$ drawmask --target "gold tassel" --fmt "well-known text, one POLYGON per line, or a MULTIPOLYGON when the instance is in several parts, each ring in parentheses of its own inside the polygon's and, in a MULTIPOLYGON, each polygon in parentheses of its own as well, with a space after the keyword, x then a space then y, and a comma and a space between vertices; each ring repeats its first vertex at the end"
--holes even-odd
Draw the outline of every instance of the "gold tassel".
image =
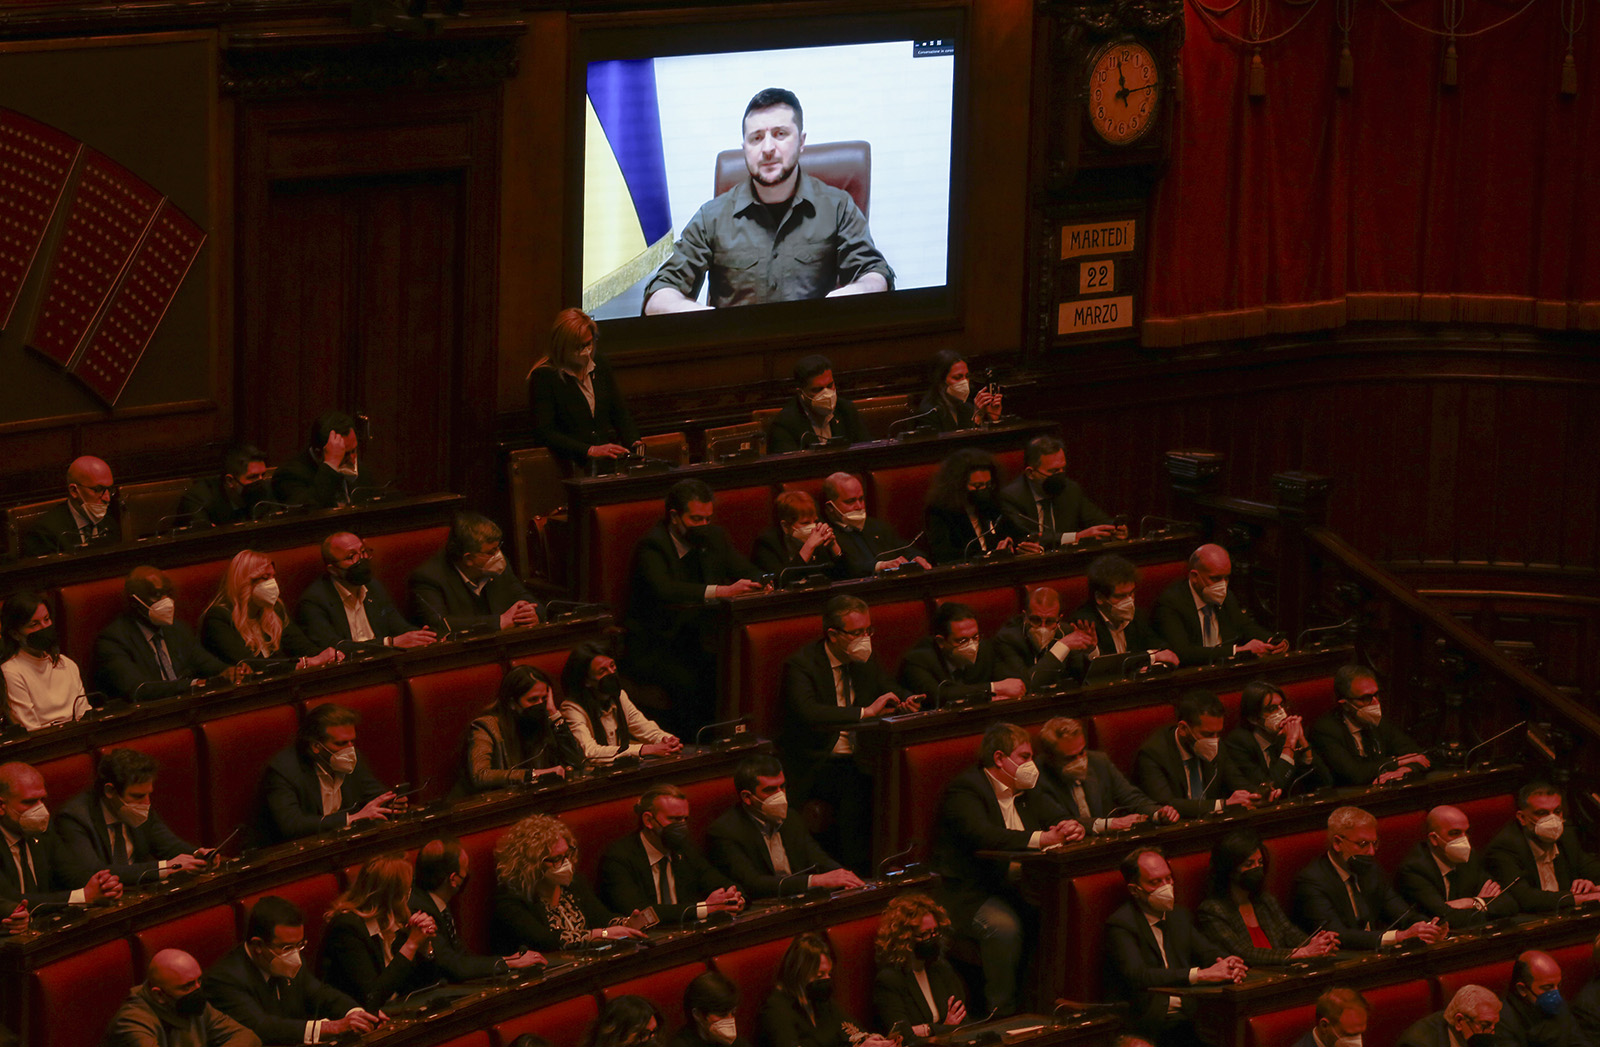
POLYGON ((1561 79, 1561 94, 1570 97, 1576 96, 1578 92, 1578 84, 1574 53, 1570 46, 1563 60, 1561 79))
POLYGON ((1348 92, 1352 89, 1354 73, 1353 56, 1347 38, 1343 44, 1339 62, 1336 85, 1339 90, 1348 92))
POLYGON ((1249 97, 1254 98, 1264 98, 1266 94, 1265 72, 1259 48, 1252 53, 1249 78, 1249 97))
POLYGON ((1443 86, 1454 88, 1458 85, 1458 62, 1456 45, 1453 40, 1447 46, 1444 57, 1443 78, 1443 86))

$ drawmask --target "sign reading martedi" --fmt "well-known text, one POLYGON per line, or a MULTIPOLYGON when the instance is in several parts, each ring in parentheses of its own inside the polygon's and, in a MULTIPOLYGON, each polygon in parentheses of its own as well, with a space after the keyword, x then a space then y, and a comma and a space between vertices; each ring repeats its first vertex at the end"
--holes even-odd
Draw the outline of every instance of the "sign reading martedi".
POLYGON ((1061 260, 1092 254, 1108 254, 1132 252, 1135 248, 1135 219, 1061 226, 1060 255, 1061 260))

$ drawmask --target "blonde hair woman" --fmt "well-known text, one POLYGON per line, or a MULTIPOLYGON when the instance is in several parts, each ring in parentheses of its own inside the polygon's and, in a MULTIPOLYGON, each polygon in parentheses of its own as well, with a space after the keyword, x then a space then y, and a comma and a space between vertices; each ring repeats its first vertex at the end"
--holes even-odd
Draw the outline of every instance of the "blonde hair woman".
POLYGON ((361 1003, 364 1008, 374 1013, 389 999, 409 986, 434 980, 432 976, 417 976, 417 968, 427 964, 428 947, 438 930, 433 919, 425 913, 411 913, 408 904, 414 870, 403 854, 393 853, 374 858, 361 868, 348 890, 335 899, 328 912, 322 956, 323 979, 361 1003))
POLYGON ((597 351, 598 328, 594 320, 577 308, 569 308, 559 313, 552 327, 548 354, 535 363, 528 376, 529 399, 535 435, 547 448, 574 468, 587 469, 591 460, 609 460, 627 455, 640 437, 606 360, 597 351))
POLYGON ((254 550, 243 550, 235 556, 224 573, 217 594, 202 619, 202 641, 205 647, 229 664, 296 658, 295 668, 307 668, 342 661, 342 655, 331 647, 320 651, 290 618, 286 605, 282 602, 272 559, 254 550))
POLYGON ((497 876, 493 931, 496 949, 504 955, 528 949, 544 952, 569 948, 589 939, 645 937, 644 933, 624 924, 629 917, 614 914, 601 903, 586 880, 575 871, 578 844, 570 829, 561 820, 543 815, 531 815, 515 824, 497 843, 494 852, 497 876))

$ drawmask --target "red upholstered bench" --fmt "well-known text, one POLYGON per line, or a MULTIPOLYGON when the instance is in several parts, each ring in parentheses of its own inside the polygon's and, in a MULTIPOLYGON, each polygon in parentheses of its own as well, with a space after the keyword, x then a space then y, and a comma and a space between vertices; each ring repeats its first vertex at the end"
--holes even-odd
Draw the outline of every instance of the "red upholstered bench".
MULTIPOLYGON (((897 673, 900 661, 916 642, 928 633, 930 626, 926 605, 921 599, 871 605, 870 612, 874 630, 873 649, 875 658, 892 677, 897 673)), ((818 626, 820 636, 820 618, 818 626)))
POLYGON ((243 941, 247 933, 249 915, 253 906, 264 897, 273 896, 285 899, 298 907, 303 915, 307 958, 318 956, 325 915, 332 902, 340 893, 339 879, 332 873, 324 873, 283 884, 245 896, 237 900, 238 940, 243 941))
POLYGON ((1515 812, 1515 799, 1512 793, 1498 795, 1467 801, 1457 805, 1468 817, 1472 838, 1484 841, 1492 840, 1513 817, 1515 812))
POLYGON ((1379 818, 1377 860, 1391 878, 1400 864, 1425 834, 1425 810, 1414 810, 1379 818))
POLYGON ((407 613, 410 606, 408 576, 413 571, 443 547, 449 530, 445 525, 371 537, 362 535, 363 541, 371 553, 374 573, 390 594, 403 615, 407 613))
POLYGON ((407 681, 407 716, 410 756, 409 765, 416 784, 429 783, 420 795, 422 803, 447 794, 454 785, 461 765, 461 740, 468 723, 493 702, 504 674, 499 663, 467 666, 413 677, 407 681))
POLYGON ((1313 830, 1267 840, 1265 846, 1270 857, 1267 890, 1283 904, 1286 912, 1292 912, 1293 882, 1298 872, 1327 849, 1327 839, 1325 830, 1313 830))
MULTIPOLYGON (((1503 999, 1508 993, 1513 961, 1508 959, 1444 972, 1434 979, 1434 1009, 1442 1009, 1460 988, 1472 984, 1487 988, 1503 999)), ((1573 992, 1584 983, 1572 979, 1563 967, 1563 983, 1573 992)))
POLYGON ((465 891, 455 904, 455 914, 463 940, 469 950, 475 953, 488 954, 490 947, 489 924, 492 916, 493 898, 496 880, 493 852, 495 844, 510 826, 488 829, 461 837, 461 843, 467 859, 470 878, 465 891))
POLYGON ((827 932, 835 951, 834 983, 836 996, 845 1012, 866 1021, 874 1012, 871 994, 876 968, 874 957, 874 946, 879 920, 879 916, 869 916, 832 927, 827 932))
POLYGON ((874 470, 863 479, 869 501, 869 510, 872 515, 885 521, 905 540, 909 541, 924 530, 924 516, 925 498, 929 484, 937 468, 937 463, 923 464, 874 470))
POLYGON ((757 536, 774 522, 773 501, 775 494, 773 486, 764 484, 755 486, 722 490, 714 488, 714 522, 726 529, 734 549, 748 558, 757 536))
POLYGON ((1122 769, 1132 778, 1135 754, 1140 747, 1157 729, 1175 724, 1175 714, 1172 706, 1162 703, 1097 714, 1092 716, 1094 747, 1106 753, 1114 765, 1122 769))
POLYGON ((326 571, 321 559, 320 542, 314 545, 267 551, 263 550, 272 560, 284 603, 292 614, 302 594, 308 586, 326 571))
POLYGON ((704 846, 708 826, 736 803, 737 798, 731 777, 715 777, 692 782, 678 782, 690 805, 691 834, 697 845, 704 846))
POLYGON ((95 776, 94 762, 88 753, 79 753, 33 764, 46 784, 49 805, 56 807, 91 785, 95 776))
POLYGON ((1058 578, 1026 585, 1021 596, 1022 608, 1026 610, 1028 594, 1035 589, 1045 587, 1054 589, 1060 597, 1062 615, 1069 617, 1089 601, 1088 586, 1086 578, 1082 574, 1058 578))
MULTIPOLYGON (((1364 1040, 1371 1047, 1394 1047, 1404 1030, 1433 1010, 1429 981, 1418 979, 1411 981, 1362 990, 1372 1010, 1364 1040)), ((1308 1004, 1248 1018, 1246 1047, 1292 1047, 1314 1024, 1314 1005, 1308 1004)))
POLYGON ((599 1011, 597 999, 591 995, 584 995, 559 1002, 497 1024, 490 1030, 494 1047, 507 1047, 520 1035, 531 1033, 547 1038, 557 1047, 579 1047, 597 1018, 599 1011))
POLYGON ((28 1007, 20 1034, 27 1047, 97 1047, 111 1018, 136 981, 128 940, 116 939, 48 964, 28 974, 28 1007))
POLYGON ((989 639, 1019 612, 1018 592, 1012 587, 1003 587, 949 594, 938 597, 935 602, 935 614, 938 607, 946 603, 957 602, 967 604, 976 614, 982 636, 989 639))
POLYGON ((579 872, 592 883, 596 884, 598 865, 602 854, 613 841, 638 830, 638 819, 634 809, 637 796, 628 796, 597 804, 554 813, 570 828, 579 843, 577 862, 579 872))
POLYGON ((207 787, 204 843, 215 845, 228 837, 242 824, 246 832, 229 847, 235 854, 241 840, 251 839, 260 810, 261 794, 260 783, 265 766, 274 754, 293 743, 297 727, 296 710, 288 706, 276 706, 257 710, 201 724, 201 762, 207 787))
POLYGON ((740 626, 735 637, 737 666, 733 683, 732 708, 730 714, 750 718, 752 730, 758 737, 776 738, 785 719, 780 700, 785 661, 798 649, 822 636, 821 616, 813 614, 801 617, 755 622, 740 626))
POLYGON ((1082 1001, 1098 1001, 1103 999, 1105 952, 1105 922, 1127 897, 1126 885, 1118 871, 1113 869, 1074 878, 1070 889, 1068 925, 1062 932, 1069 945, 1068 960, 1061 974, 1060 992, 1065 998, 1082 1001))
MULTIPOLYGON (((897 852, 916 843, 915 857, 924 860, 932 853, 944 791, 956 775, 976 762, 981 733, 915 744, 901 750, 898 763, 898 810, 890 812, 895 817, 893 839, 886 841, 880 851, 885 854, 897 852)), ((884 783, 879 784, 879 803, 885 803, 884 783)))
POLYGON ((556 684, 558 703, 564 696, 560 689, 561 673, 569 654, 568 650, 560 649, 521 656, 512 659, 511 666, 528 665, 543 671, 556 684))
POLYGON ((154 788, 153 801, 166 824, 181 838, 197 845, 203 834, 202 795, 197 737, 193 728, 179 728, 128 740, 99 750, 95 755, 96 761, 112 748, 129 748, 155 757, 160 767, 154 788))
POLYGON ((224 903, 141 929, 133 935, 135 974, 141 978, 155 953, 170 948, 180 949, 193 955, 203 968, 208 968, 237 942, 237 915, 232 905, 224 903))
POLYGON ((682 1007, 684 991, 693 979, 709 969, 704 963, 694 962, 605 986, 603 990, 604 998, 609 1001, 624 995, 637 995, 653 1003, 662 1014, 664 1027, 670 1029, 680 1029, 687 1020, 682 1007))
POLYGON ((56 624, 62 652, 79 666, 87 691, 97 689, 94 680, 94 645, 99 633, 125 609, 125 599, 123 589, 124 581, 121 577, 91 581, 62 587, 54 604, 56 624))
POLYGON ((587 582, 577 598, 606 604, 620 615, 626 604, 634 549, 645 534, 663 518, 664 511, 662 499, 595 506, 584 523, 587 540, 587 582))
POLYGON ((459 1036, 435 1045, 433 1047, 491 1047, 490 1034, 486 1031, 478 1031, 459 1036))
POLYGON ((714 958, 714 967, 735 984, 739 992, 736 1014, 737 1027, 742 1031, 755 1029, 759 1013, 776 982, 778 967, 791 939, 783 938, 720 954, 714 958))
POLYGON ((1161 593, 1175 580, 1187 576, 1188 570, 1186 559, 1155 564, 1139 565, 1139 577, 1135 592, 1136 606, 1148 613, 1161 593))
POLYGON ((164 570, 173 587, 177 619, 185 622, 198 631, 199 623, 207 608, 217 595, 220 583, 228 565, 229 560, 216 560, 200 563, 183 565, 164 570))
MULTIPOLYGON (((362 719, 356 730, 358 748, 381 783, 389 787, 408 780, 420 785, 419 780, 411 778, 406 759, 407 750, 401 685, 397 683, 389 683, 324 694, 308 699, 301 704, 305 713, 325 703, 332 703, 354 710, 362 719)), ((453 777, 443 786, 446 792, 454 781, 453 777)), ((444 745, 444 739, 435 739, 434 745, 444 745)))

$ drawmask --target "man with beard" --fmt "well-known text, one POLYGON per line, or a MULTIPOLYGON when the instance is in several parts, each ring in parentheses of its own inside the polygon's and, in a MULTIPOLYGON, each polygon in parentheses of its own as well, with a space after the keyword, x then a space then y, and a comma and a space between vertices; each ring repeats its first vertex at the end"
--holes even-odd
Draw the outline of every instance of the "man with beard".
POLYGON ((651 315, 751 304, 881 292, 892 289, 894 273, 872 240, 866 219, 849 194, 799 170, 805 141, 802 106, 795 95, 784 88, 767 88, 749 101, 742 122, 743 151, 750 176, 703 206, 685 228, 673 254, 644 288, 645 313, 651 315), (710 277, 709 307, 696 301, 708 273, 710 277))

